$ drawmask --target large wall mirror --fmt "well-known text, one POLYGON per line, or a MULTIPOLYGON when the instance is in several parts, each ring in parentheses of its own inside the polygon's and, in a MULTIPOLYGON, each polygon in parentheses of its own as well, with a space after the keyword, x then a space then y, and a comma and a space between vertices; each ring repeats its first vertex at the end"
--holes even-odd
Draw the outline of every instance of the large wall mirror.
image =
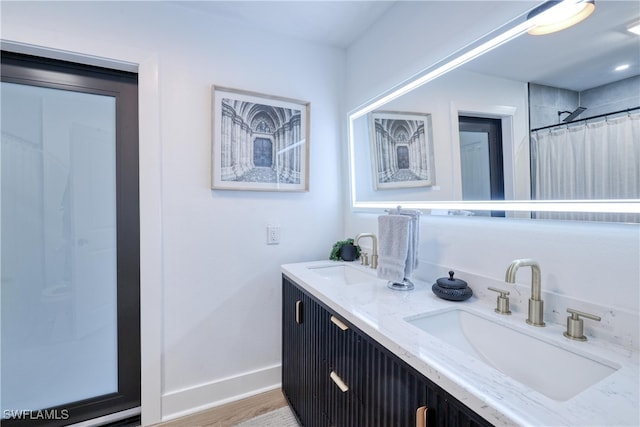
POLYGON ((527 34, 532 24, 526 13, 501 28, 350 113, 349 132, 352 206, 355 210, 401 206, 430 209, 432 213, 633 222, 640 222, 640 35, 628 30, 640 21, 640 4, 635 1, 596 1, 594 12, 583 22, 562 31, 542 36, 527 34), (487 45, 492 48, 478 56, 487 45))

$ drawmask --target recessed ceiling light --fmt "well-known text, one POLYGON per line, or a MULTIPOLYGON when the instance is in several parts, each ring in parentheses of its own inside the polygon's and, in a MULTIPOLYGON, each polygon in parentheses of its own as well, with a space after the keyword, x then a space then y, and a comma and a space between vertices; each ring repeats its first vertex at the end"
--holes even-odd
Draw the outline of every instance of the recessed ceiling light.
POLYGON ((637 35, 640 35, 640 22, 638 22, 634 24, 627 28, 628 31, 633 33, 637 35))
POLYGON ((622 71, 627 69, 631 66, 628 64, 623 64, 616 67, 615 66, 615 71, 622 71))

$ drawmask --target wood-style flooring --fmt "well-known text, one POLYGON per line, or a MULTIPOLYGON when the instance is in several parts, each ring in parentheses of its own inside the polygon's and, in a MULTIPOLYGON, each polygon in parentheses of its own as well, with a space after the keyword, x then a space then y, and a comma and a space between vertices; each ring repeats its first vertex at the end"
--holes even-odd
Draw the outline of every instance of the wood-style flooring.
POLYGON ((239 423, 288 405, 280 389, 277 389, 224 405, 170 421, 161 423, 154 425, 157 427, 231 427, 239 423))

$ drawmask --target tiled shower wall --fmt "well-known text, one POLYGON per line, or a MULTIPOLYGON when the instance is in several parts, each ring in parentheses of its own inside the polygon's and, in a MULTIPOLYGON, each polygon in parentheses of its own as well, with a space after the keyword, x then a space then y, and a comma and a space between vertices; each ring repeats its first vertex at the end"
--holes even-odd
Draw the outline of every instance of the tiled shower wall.
MULTIPOLYGON (((557 111, 573 111, 579 106, 588 108, 577 119, 581 119, 640 106, 640 75, 579 92, 566 89, 558 88, 531 83, 529 87, 530 117, 530 128, 534 129, 560 123, 557 111)), ((562 114, 562 118, 567 116, 562 114)))

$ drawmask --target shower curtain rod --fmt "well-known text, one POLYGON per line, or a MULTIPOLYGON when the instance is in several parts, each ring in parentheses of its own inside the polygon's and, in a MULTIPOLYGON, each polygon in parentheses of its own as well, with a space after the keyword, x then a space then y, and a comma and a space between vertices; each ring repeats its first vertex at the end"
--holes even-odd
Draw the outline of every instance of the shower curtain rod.
POLYGON ((626 109, 608 113, 602 114, 581 119, 574 120, 570 122, 551 125, 538 128, 530 130, 530 132, 533 132, 541 130, 548 129, 560 126, 565 126, 570 125, 574 123, 591 120, 593 119, 605 117, 617 114, 625 113, 640 109, 640 106, 634 107, 626 109))

